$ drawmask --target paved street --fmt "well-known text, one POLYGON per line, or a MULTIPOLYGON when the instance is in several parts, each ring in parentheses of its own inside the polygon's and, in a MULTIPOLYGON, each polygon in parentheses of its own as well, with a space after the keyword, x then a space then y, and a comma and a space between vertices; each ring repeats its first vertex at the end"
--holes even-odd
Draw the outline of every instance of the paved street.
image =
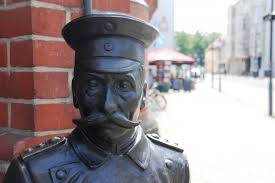
MULTIPOLYGON (((189 160, 191 169, 191 183, 274 183, 275 179, 275 119, 270 118, 263 112, 263 108, 258 109, 257 102, 251 103, 247 102, 247 96, 243 94, 237 95, 238 88, 228 81, 227 86, 231 84, 231 88, 223 93, 219 93, 216 89, 211 89, 210 76, 205 82, 201 82, 197 85, 197 89, 191 93, 170 93, 166 94, 169 103, 166 111, 159 115, 161 135, 180 143, 184 148, 189 160)), ((249 91, 252 96, 253 91, 248 86, 241 89, 249 91)), ((232 83, 239 83, 242 81, 234 82, 232 83)), ((261 97, 261 93, 258 93, 259 97, 261 97)))
MULTIPOLYGON (((268 114, 268 82, 269 82, 268 78, 261 78, 245 77, 241 77, 226 75, 228 76, 222 76, 221 83, 222 87, 222 91, 224 95, 230 96, 236 100, 239 100, 240 102, 248 104, 248 105, 256 110, 262 112, 260 113, 268 114)), ((215 76, 215 77, 214 83, 214 87, 217 91, 219 87, 219 85, 218 75, 215 76)), ((208 85, 211 86, 211 76, 207 74, 207 79, 208 85)), ((275 105, 275 90, 274 88, 273 97, 273 102, 275 105)), ((275 83, 273 80, 273 85, 275 88, 275 83)))

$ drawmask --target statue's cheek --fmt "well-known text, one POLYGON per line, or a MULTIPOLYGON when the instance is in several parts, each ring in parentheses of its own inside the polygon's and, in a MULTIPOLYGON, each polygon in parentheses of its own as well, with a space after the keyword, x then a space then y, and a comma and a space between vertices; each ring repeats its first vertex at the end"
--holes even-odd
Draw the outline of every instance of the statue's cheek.
POLYGON ((119 102, 122 107, 127 111, 131 113, 135 111, 139 104, 139 98, 136 92, 126 92, 124 93, 120 93, 120 97, 118 98, 120 98, 119 102))
POLYGON ((82 88, 78 93, 78 97, 79 105, 80 105, 85 108, 92 108, 96 107, 96 106, 101 104, 104 100, 104 96, 103 92, 100 92, 100 90, 92 90, 88 88, 82 88))

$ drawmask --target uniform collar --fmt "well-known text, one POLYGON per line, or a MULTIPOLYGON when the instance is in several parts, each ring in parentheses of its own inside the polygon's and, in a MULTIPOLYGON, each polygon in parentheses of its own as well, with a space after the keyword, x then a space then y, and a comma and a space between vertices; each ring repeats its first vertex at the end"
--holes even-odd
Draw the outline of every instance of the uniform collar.
POLYGON ((127 155, 138 165, 144 170, 148 167, 150 159, 151 154, 151 150, 149 141, 147 137, 145 135, 141 127, 139 126, 138 128, 137 135, 134 146, 127 152, 127 155))
MULTIPOLYGON (((113 156, 112 153, 104 151, 104 150, 94 143, 89 140, 80 130, 76 128, 69 137, 69 141, 73 147, 77 155, 82 161, 84 163, 91 168, 95 169, 101 166, 106 162, 113 156)), ((132 146, 125 154, 126 155, 135 163, 141 168, 144 170, 147 168, 150 160, 151 152, 150 143, 149 141, 143 132, 141 126, 137 127, 137 133, 136 137, 132 146)))

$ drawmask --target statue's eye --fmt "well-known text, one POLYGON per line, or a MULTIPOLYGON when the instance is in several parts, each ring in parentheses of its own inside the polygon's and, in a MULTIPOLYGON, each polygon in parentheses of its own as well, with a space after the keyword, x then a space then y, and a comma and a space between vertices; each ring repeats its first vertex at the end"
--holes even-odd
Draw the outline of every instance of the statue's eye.
POLYGON ((119 82, 119 89, 125 90, 129 90, 133 88, 131 82, 130 82, 126 80, 123 80, 119 82))
POLYGON ((98 87, 99 86, 99 82, 98 81, 93 79, 94 80, 90 80, 89 82, 89 86, 93 88, 98 87))

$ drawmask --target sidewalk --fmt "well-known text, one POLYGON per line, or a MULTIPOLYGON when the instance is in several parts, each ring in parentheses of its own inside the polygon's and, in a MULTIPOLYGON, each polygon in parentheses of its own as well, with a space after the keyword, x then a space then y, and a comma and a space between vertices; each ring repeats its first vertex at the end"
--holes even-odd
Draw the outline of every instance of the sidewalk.
POLYGON ((160 115, 159 122, 161 135, 180 143, 184 148, 189 160, 191 169, 192 183, 273 183, 275 179, 275 120, 268 117, 253 108, 249 107, 249 104, 236 100, 230 96, 220 93, 216 90, 211 89, 208 81, 197 85, 197 89, 191 93, 172 93, 166 94, 168 102, 167 110, 160 115))
MULTIPOLYGON (((232 76, 228 75, 226 76, 222 76, 221 82, 221 86, 222 92, 223 94, 231 97, 231 98, 247 104, 249 108, 255 108, 253 109, 267 115, 268 113, 268 99, 269 101, 268 94, 268 78, 258 78, 239 76, 232 76)), ((215 76, 214 85, 214 87, 217 91, 219 87, 219 81, 218 76, 215 76)), ((274 86, 273 93, 273 103, 275 106, 275 80, 274 78, 273 85, 274 86)), ((207 80, 208 86, 211 86, 211 75, 207 75, 207 80)))

